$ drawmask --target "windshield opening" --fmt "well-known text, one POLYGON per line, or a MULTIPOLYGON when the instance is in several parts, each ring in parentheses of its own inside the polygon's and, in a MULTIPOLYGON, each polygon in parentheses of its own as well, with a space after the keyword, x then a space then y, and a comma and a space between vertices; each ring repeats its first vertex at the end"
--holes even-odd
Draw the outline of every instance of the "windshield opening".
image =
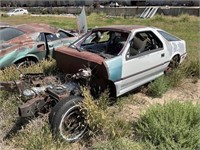
POLYGON ((77 50, 77 46, 80 51, 87 51, 98 54, 99 55, 105 58, 111 58, 116 56, 119 55, 123 48, 128 38, 129 34, 130 33, 118 31, 102 30, 96 30, 91 32, 89 33, 91 34, 86 34, 84 38, 81 39, 81 41, 75 43, 79 43, 74 46, 77 50))

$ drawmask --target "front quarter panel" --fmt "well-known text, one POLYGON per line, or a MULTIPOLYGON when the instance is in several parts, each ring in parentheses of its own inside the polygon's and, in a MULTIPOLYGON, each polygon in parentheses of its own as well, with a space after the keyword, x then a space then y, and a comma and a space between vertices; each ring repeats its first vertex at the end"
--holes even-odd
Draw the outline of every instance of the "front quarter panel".
POLYGON ((122 71, 122 57, 121 55, 119 56, 105 61, 105 62, 108 68, 109 78, 109 80, 113 81, 114 82, 115 82, 121 79, 122 71))

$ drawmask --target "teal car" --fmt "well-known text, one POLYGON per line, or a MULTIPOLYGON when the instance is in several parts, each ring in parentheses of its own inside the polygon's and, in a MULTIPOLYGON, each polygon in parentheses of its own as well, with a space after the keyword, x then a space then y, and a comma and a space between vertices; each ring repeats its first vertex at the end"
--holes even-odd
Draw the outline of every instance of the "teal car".
POLYGON ((58 29, 45 24, 24 24, 22 25, 17 25, 19 26, 1 28, 0 31, 0 69, 2 69, 11 65, 21 66, 22 65, 28 65, 50 57, 52 57, 53 51, 56 48, 67 45, 74 41, 78 38, 75 34, 68 31, 62 29, 58 29))

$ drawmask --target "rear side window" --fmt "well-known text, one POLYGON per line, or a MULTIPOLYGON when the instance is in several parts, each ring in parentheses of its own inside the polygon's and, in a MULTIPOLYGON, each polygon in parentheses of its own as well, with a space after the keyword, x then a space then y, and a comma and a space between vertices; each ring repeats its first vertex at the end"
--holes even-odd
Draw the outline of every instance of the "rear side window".
POLYGON ((158 31, 166 40, 171 41, 178 41, 181 40, 176 37, 166 32, 162 31, 158 31))
POLYGON ((1 42, 8 41, 19 36, 24 34, 25 33, 20 30, 13 28, 3 28, 5 29, 1 29, 0 32, 0 40, 1 42))

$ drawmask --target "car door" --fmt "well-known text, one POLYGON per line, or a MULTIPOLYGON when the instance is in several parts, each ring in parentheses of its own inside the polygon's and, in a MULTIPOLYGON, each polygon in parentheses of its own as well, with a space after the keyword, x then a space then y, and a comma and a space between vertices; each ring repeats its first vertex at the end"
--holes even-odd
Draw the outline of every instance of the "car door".
POLYGON ((15 15, 19 15, 20 14, 20 10, 15 10, 13 14, 15 15))
POLYGON ((134 34, 133 38, 131 38, 124 55, 123 57, 122 66, 122 78, 117 87, 121 87, 118 89, 117 94, 120 95, 125 93, 152 80, 163 74, 163 72, 167 65, 166 50, 163 45, 163 44, 159 38, 152 32, 154 31, 147 30, 149 31, 144 31, 138 32, 134 34))
POLYGON ((24 14, 24 10, 22 9, 20 9, 19 15, 20 15, 24 14))

